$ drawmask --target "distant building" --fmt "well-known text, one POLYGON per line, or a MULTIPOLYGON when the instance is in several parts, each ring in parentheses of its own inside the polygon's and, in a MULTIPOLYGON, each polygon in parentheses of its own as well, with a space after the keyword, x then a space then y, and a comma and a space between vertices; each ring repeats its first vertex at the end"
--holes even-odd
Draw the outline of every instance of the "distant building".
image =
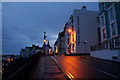
POLYGON ((28 56, 32 56, 33 52, 33 48, 31 47, 27 47, 26 46, 25 51, 27 55, 28 56))
POLYGON ((58 39, 57 39, 54 44, 54 53, 58 54, 58 41, 57 43, 58 39))
POLYGON ((54 45, 54 49, 55 51, 54 52, 59 54, 59 55, 67 53, 65 51, 65 31, 63 31, 59 33, 58 38, 55 43, 54 45))
POLYGON ((45 53, 45 55, 52 55, 53 53, 52 47, 50 45, 48 40, 47 46, 46 44, 43 44, 42 49, 43 47, 43 53, 45 53))
POLYGON ((101 37, 102 49, 120 49, 120 2, 101 2, 99 3, 100 11, 100 15, 99 13, 100 19, 100 23, 101 33, 101 37))
POLYGON ((21 49, 20 52, 20 56, 26 58, 27 58, 28 55, 26 54, 25 49, 21 49))
POLYGON ((32 48, 33 54, 34 54, 38 52, 42 52, 43 50, 43 48, 38 46, 36 46, 33 44, 32 46, 33 50, 32 48))
POLYGON ((65 49, 67 54, 82 53, 89 53, 91 50, 91 46, 97 44, 98 44, 98 25, 97 18, 99 15, 98 16, 99 12, 97 11, 91 11, 87 10, 86 6, 84 6, 80 9, 75 9, 69 19, 65 26, 65 49))
POLYGON ((20 56, 24 58, 27 58, 39 52, 42 52, 43 50, 41 47, 37 46, 36 47, 33 43, 32 47, 26 47, 25 49, 21 49, 20 52, 20 56))

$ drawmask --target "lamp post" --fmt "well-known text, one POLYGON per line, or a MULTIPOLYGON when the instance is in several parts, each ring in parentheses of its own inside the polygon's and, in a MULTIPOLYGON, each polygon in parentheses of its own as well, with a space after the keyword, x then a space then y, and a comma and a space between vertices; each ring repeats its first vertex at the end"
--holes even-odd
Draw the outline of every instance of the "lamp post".
POLYGON ((45 53, 45 48, 47 40, 46 39, 47 35, 46 37, 46 32, 44 32, 44 41, 43 39, 44 45, 44 55, 45 53))
POLYGON ((86 40, 84 41, 85 47, 85 54, 86 52, 86 45, 88 41, 86 40))

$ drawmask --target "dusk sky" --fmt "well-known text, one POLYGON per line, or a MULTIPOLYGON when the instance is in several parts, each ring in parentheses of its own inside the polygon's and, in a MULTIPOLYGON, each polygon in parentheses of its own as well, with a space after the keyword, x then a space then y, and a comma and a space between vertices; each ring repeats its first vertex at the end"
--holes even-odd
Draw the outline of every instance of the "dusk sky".
POLYGON ((21 48, 25 48, 27 46, 29 47, 33 45, 31 44, 35 44, 41 46, 42 46, 43 42, 43 34, 45 30, 47 33, 47 40, 49 40, 51 45, 53 46, 59 32, 63 31, 63 28, 65 24, 68 20, 74 9, 81 9, 82 6, 87 6, 87 9, 90 10, 98 11, 98 3, 92 2, 85 3, 77 2, 56 2, 4 2, 2 5, 2 28, 3 34, 2 38, 3 42, 2 41, 3 47, 3 54, 19 54, 21 48))

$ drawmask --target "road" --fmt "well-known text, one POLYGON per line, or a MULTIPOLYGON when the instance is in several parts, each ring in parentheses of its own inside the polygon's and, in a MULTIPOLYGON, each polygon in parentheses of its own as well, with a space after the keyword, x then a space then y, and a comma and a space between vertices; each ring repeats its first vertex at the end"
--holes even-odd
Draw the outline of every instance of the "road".
POLYGON ((120 78, 120 63, 109 61, 98 59, 88 56, 56 56, 52 57, 56 62, 58 65, 63 71, 65 73, 69 76, 71 76, 73 78, 112 78, 116 79, 120 78))

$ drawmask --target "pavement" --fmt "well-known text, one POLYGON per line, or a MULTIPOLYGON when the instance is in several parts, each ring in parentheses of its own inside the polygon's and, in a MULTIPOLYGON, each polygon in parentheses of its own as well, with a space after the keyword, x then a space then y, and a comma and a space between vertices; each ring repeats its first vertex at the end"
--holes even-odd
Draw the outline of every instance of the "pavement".
POLYGON ((34 80, 38 80, 45 79, 43 80, 47 79, 46 80, 50 79, 54 80, 59 79, 65 80, 64 74, 62 73, 56 64, 50 56, 42 56, 40 60, 37 68, 35 72, 34 79, 34 80))

